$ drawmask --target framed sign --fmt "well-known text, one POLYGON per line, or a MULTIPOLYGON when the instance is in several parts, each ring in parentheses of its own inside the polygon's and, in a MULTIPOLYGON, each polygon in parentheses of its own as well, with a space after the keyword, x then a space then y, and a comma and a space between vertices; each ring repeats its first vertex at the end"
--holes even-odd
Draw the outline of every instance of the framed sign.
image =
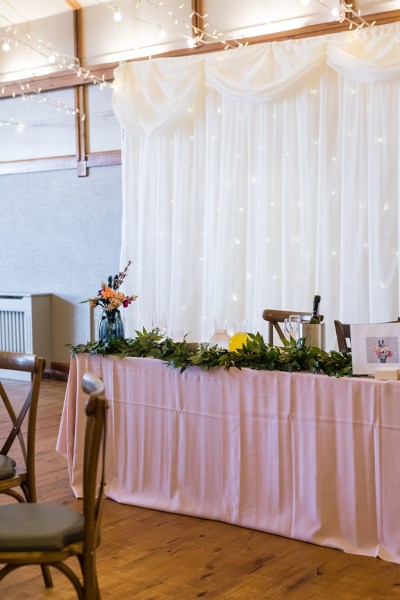
POLYGON ((400 323, 394 323, 356 324, 350 326, 351 335, 352 365, 353 374, 358 375, 373 375, 376 368, 385 366, 392 367, 400 367, 400 356, 399 352, 400 344, 400 323))

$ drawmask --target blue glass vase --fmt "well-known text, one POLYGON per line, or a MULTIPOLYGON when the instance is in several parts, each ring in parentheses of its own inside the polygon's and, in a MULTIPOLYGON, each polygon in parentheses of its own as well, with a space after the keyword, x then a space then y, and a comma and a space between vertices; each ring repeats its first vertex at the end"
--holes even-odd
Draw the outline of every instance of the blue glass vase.
POLYGON ((112 309, 103 311, 99 327, 99 340, 107 341, 113 338, 124 338, 124 327, 120 312, 118 309, 112 309))

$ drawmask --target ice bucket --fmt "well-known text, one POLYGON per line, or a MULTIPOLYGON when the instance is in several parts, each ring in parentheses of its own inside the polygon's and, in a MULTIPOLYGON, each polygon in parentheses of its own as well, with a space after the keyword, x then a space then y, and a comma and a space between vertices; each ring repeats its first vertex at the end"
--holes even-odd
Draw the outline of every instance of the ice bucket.
POLYGON ((301 324, 301 337, 305 339, 305 346, 314 346, 319 348, 325 351, 325 323, 315 324, 310 324, 306 322, 301 324))

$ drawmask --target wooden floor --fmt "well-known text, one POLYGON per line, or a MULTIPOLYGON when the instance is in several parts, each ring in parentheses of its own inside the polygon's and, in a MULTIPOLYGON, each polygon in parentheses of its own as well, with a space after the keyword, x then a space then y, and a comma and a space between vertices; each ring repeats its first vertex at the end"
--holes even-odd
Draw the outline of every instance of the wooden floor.
MULTIPOLYGON (((266 599, 325 600, 400 600, 400 565, 375 559, 346 554, 342 552, 217 522, 128 506, 105 500, 102 528, 102 539, 97 561, 102 599, 125 600, 180 600, 203 599, 262 600, 266 599)), ((43 380, 38 427, 37 460, 38 491, 40 500, 65 503, 79 510, 81 501, 75 500, 70 489, 65 460, 55 452, 55 446, 65 389, 64 382, 43 380)), ((48 590, 44 588, 39 568, 25 567, 9 575, 0 585, 0 600, 46 599, 67 600, 77 598, 71 584, 58 572, 53 573, 55 588, 48 590)), ((8 390, 22 395, 26 384, 9 381, 3 382, 8 390)), ((0 408, 0 441, 5 431, 4 416, 0 408)), ((392 527, 400 527, 399 521, 392 527)))

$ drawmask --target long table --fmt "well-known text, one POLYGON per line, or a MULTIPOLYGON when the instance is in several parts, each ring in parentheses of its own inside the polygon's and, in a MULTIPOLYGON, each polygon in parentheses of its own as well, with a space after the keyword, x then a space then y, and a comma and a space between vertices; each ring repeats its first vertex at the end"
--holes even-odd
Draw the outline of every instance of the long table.
POLYGON ((86 395, 81 391, 82 376, 87 370, 103 378, 110 403, 106 471, 107 480, 106 495, 119 502, 217 520, 359 554, 400 562, 400 530, 398 526, 400 499, 400 382, 385 382, 367 378, 333 378, 322 375, 215 368, 206 372, 194 366, 182 373, 156 359, 103 357, 80 354, 71 359, 70 372, 56 450, 67 458, 71 485, 76 496, 81 498, 86 395))

